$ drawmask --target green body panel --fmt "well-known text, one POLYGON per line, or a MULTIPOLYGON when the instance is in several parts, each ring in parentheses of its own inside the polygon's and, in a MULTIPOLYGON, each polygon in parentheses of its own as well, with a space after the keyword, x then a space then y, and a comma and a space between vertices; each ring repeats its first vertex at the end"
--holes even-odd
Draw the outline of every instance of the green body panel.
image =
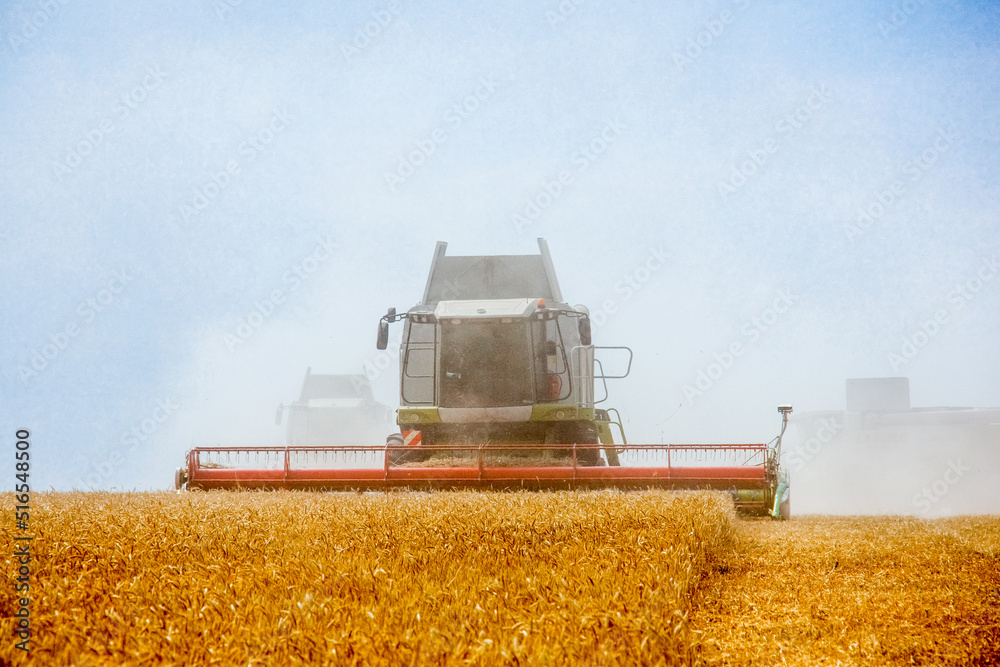
POLYGON ((441 423, 440 415, 437 407, 433 406, 429 407, 425 406, 416 407, 410 406, 401 406, 397 411, 397 423, 411 425, 441 423))
MULTIPOLYGON (((546 403, 533 405, 529 421, 533 422, 550 421, 554 422, 575 421, 588 421, 594 423, 602 437, 601 443, 605 442, 602 429, 610 434, 607 422, 595 421, 595 410, 591 408, 580 408, 563 404, 546 403)), ((442 423, 438 407, 434 406, 401 406, 397 412, 397 423, 411 425, 442 423)))
POLYGON ((589 421, 593 422, 595 418, 595 412, 593 408, 579 408, 575 406, 555 403, 546 403, 542 404, 533 404, 530 421, 589 421))
POLYGON ((594 422, 596 427, 601 444, 609 445, 614 444, 613 435, 610 424, 610 422, 598 420, 594 422))

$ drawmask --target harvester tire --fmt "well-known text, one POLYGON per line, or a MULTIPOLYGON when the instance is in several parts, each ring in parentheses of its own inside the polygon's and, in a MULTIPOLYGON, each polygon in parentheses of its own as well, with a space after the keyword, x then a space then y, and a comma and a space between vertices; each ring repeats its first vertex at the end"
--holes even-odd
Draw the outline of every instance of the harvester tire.
POLYGON ((617 449, 612 445, 604 447, 604 451, 609 466, 620 466, 620 462, 617 449))
MULTIPOLYGON (((591 466, 600 466, 605 464, 601 457, 599 447, 594 447, 588 449, 578 450, 578 459, 582 465, 591 466)), ((600 443, 598 432, 594 426, 590 425, 581 426, 579 444, 599 445, 600 443)))
MULTIPOLYGON (((420 460, 419 456, 423 452, 417 452, 395 449, 388 452, 389 462, 390 466, 397 466, 411 461, 420 460)), ((386 439, 386 447, 401 447, 405 444, 402 434, 396 434, 390 434, 386 439)))
MULTIPOLYGON (((566 422, 553 427, 552 440, 558 444, 575 445, 600 445, 596 429, 591 425, 584 423, 572 423, 566 422)), ((577 447, 575 451, 577 464, 581 466, 598 466, 603 464, 598 447, 589 447, 585 448, 577 447)), ((572 456, 574 450, 570 449, 566 451, 566 456, 572 456)))
POLYGON ((779 520, 786 521, 791 518, 790 509, 790 495, 791 494, 787 495, 784 501, 780 503, 779 508, 779 520))

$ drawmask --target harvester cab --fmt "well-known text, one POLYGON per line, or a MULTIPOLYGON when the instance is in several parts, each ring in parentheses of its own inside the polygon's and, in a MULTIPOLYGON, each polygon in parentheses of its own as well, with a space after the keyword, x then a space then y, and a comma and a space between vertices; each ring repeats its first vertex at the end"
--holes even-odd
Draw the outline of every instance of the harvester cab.
MULTIPOLYGON (((440 446, 480 444, 496 447, 536 444, 579 445, 574 454, 579 465, 618 465, 619 460, 612 433, 612 423, 621 431, 621 420, 611 421, 610 412, 595 409, 595 379, 608 380, 595 356, 588 309, 563 302, 545 240, 538 239, 540 254, 520 256, 446 256, 447 243, 438 243, 422 301, 404 314, 391 308, 379 323, 378 348, 387 348, 389 323, 404 320, 400 352, 400 404, 398 420, 402 433, 389 439, 415 445, 410 450, 401 450, 393 460, 413 462, 448 452, 440 446)), ((631 366, 631 350, 616 347, 626 353, 631 366)))

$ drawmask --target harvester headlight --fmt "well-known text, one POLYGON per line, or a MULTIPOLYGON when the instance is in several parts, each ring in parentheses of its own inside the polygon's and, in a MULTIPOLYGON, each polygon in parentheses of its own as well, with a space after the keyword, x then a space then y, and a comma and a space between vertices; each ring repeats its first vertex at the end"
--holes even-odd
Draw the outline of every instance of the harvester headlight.
POLYGON ((410 416, 411 421, 415 421, 413 422, 419 421, 419 414, 413 412, 410 416))
POLYGON ((565 415, 564 411, 560 410, 555 413, 556 418, 558 419, 562 419, 566 416, 565 415))

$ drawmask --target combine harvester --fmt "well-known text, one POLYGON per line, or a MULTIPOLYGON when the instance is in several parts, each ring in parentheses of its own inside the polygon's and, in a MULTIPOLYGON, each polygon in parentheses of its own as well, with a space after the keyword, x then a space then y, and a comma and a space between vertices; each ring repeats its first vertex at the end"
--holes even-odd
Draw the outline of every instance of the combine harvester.
POLYGON ((368 378, 364 375, 338 375, 314 374, 310 366, 306 372, 299 399, 288 405, 280 404, 276 414, 276 424, 280 425, 286 412, 288 413, 286 443, 292 447, 304 447, 347 445, 376 441, 384 437, 386 432, 393 428, 394 410, 376 401, 368 378))
POLYGON ((396 414, 401 433, 390 435, 383 446, 201 447, 188 451, 186 466, 178 469, 175 479, 177 489, 270 489, 357 490, 486 488, 493 489, 558 489, 613 488, 715 489, 730 492, 741 512, 789 518, 788 479, 780 464, 781 440, 792 407, 780 406, 782 433, 767 444, 647 445, 627 444, 618 410, 595 407, 607 399, 607 380, 627 377, 633 356, 630 348, 593 346, 589 310, 563 301, 546 243, 539 238, 540 254, 520 256, 446 256, 446 243, 438 243, 422 301, 402 315, 391 308, 378 324, 378 349, 387 349, 390 323, 403 321, 400 361, 400 407, 396 414), (607 375, 595 353, 603 350, 628 359, 624 373, 607 375), (603 397, 595 399, 595 385, 599 379, 603 397))

